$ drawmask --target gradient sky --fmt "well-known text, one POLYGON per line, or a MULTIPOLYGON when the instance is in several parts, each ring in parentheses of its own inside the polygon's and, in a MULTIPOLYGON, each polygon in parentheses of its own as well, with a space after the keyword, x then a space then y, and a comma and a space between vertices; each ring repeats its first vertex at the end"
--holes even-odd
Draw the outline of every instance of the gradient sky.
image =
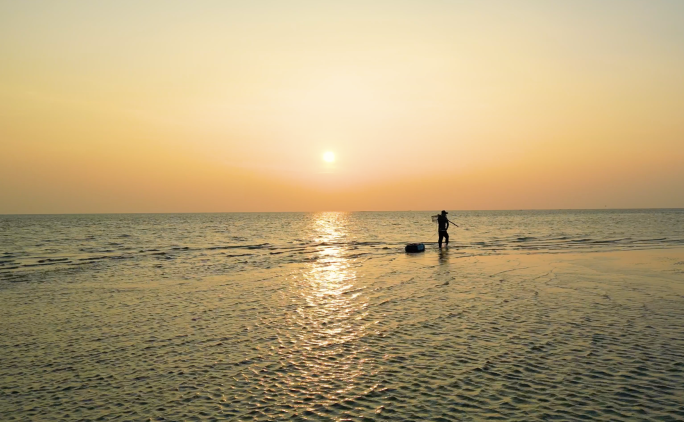
POLYGON ((0 1, 0 213, 280 211, 684 207, 684 1, 628 0, 576 1, 257 1, 0 1), (325 151, 335 151, 336 161, 330 165, 321 159, 325 151))

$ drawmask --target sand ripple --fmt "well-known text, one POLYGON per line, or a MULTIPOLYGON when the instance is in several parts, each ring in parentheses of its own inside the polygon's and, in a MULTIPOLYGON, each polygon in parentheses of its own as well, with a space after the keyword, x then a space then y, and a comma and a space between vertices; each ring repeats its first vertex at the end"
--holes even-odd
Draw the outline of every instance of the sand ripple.
POLYGON ((331 246, 314 262, 197 280, 133 281, 111 275, 106 284, 89 278, 89 273, 77 274, 67 282, 12 284, 0 291, 1 311, 0 420, 284 420, 595 420, 681 420, 684 416, 684 278, 680 270, 684 252, 623 252, 608 254, 513 256, 460 258, 458 251, 381 257, 374 259, 347 259, 331 246))

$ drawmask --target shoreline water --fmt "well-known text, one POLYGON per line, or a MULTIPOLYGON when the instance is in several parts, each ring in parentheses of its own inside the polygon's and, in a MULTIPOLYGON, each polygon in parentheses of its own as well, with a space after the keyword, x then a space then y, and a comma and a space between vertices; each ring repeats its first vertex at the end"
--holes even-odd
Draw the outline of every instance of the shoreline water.
MULTIPOLYGON (((155 278, 165 276, 210 276, 232 271, 250 271, 268 267, 295 264, 320 259, 322 252, 334 247, 336 252, 350 260, 361 258, 378 259, 402 252, 407 242, 434 245, 437 240, 436 226, 430 222, 431 212, 371 213, 208 214, 77 216, 42 216, 0 217, 0 281, 28 282, 81 277, 82 272, 95 276, 106 273, 125 276, 155 278)), ((497 212, 455 212, 449 216, 461 227, 451 229, 451 247, 458 248, 464 255, 484 255, 526 252, 541 253, 669 248, 684 247, 684 211, 641 210, 637 211, 497 212)))
POLYGON ((684 248, 587 253, 523 254, 459 257, 456 250, 430 250, 423 254, 389 254, 369 259, 352 259, 333 246, 318 252, 320 259, 205 277, 133 278, 102 276, 38 283, 13 283, 0 290, 3 362, 0 368, 0 417, 4 420, 131 419, 326 420, 371 420, 592 419, 682 419, 684 410, 684 248))

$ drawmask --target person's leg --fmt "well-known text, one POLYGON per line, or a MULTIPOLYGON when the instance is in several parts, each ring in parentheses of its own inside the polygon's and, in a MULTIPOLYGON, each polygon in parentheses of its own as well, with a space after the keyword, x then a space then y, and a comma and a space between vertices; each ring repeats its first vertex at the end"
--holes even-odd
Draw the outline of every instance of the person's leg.
POLYGON ((439 234, 439 248, 442 248, 443 234, 444 233, 440 231, 439 234))
POLYGON ((444 234, 445 238, 445 242, 446 240, 445 245, 449 246, 448 245, 449 241, 449 237, 448 232, 445 232, 444 234))

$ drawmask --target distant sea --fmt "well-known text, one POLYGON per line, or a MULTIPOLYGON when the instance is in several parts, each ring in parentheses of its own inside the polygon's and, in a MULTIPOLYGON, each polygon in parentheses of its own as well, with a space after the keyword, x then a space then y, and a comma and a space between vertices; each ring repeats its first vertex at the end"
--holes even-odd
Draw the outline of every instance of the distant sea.
MULTIPOLYGON (((436 246, 437 228, 430 218, 435 212, 348 212, 292 213, 154 214, 40 215, 0 215, 0 280, 15 281, 45 280, 79 275, 85 273, 113 275, 120 277, 177 277, 214 275, 316 260, 320 249, 334 247, 341 257, 372 259, 380 256, 402 253, 405 243, 424 242, 428 248, 436 246)), ((459 225, 450 227, 450 248, 464 256, 521 253, 586 252, 684 247, 684 209, 629 210, 486 211, 450 211, 449 219, 459 225)))
POLYGON ((438 212, 360 212, 84 215, 1 215, 0 225, 0 421, 99 420, 295 421, 625 420, 684 420, 684 209, 640 210, 450 211, 450 245, 437 249, 437 227, 430 218, 438 212), (426 242, 425 253, 405 254, 405 243, 426 242))

